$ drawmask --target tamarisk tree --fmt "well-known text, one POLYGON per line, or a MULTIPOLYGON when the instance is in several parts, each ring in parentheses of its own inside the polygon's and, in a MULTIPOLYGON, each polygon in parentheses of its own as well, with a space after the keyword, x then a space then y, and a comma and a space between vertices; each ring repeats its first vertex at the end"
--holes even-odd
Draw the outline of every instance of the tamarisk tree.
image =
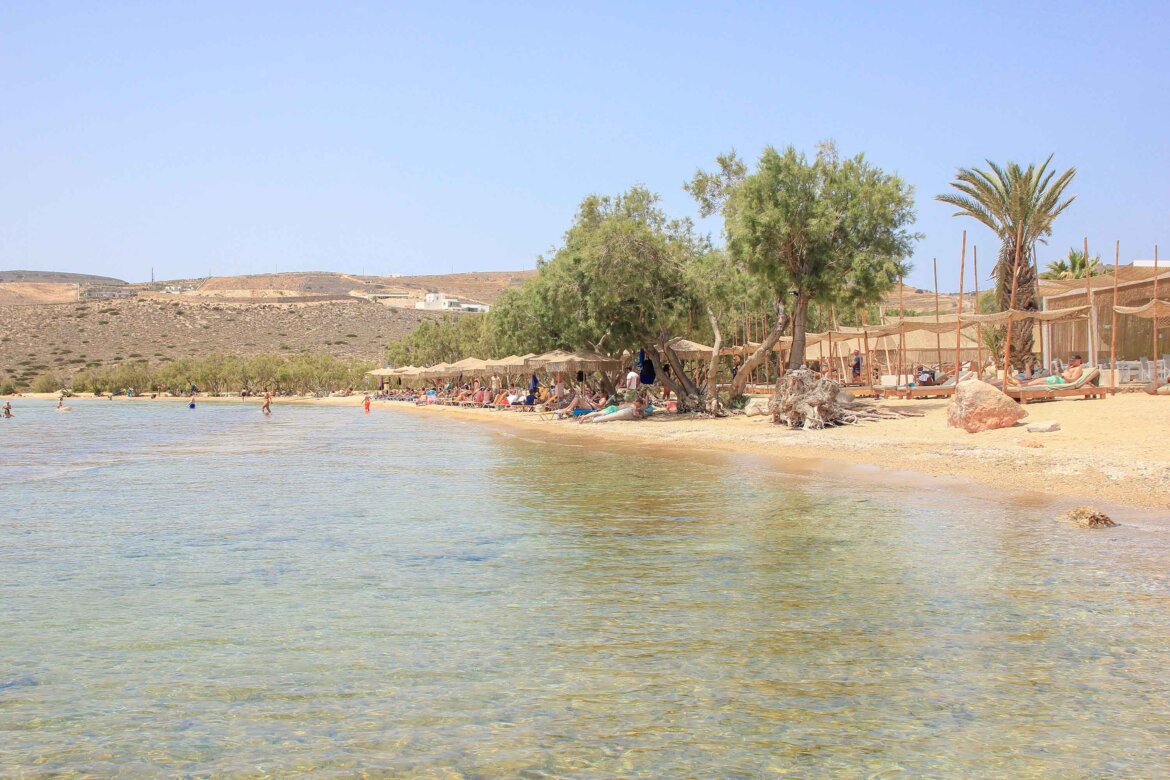
POLYGON ((804 361, 808 304, 841 305, 846 311, 880 299, 908 269, 905 259, 919 236, 908 230, 914 219, 912 188, 900 178, 871 165, 862 154, 842 160, 833 144, 825 143, 811 160, 791 146, 781 151, 767 146, 752 173, 734 152, 717 157, 717 171, 698 171, 685 188, 698 201, 703 217, 721 213, 724 219, 724 235, 730 257, 740 263, 772 301, 773 325, 758 349, 748 356, 732 384, 731 395, 741 394, 752 369, 760 364, 791 324, 793 339, 788 368, 798 368, 804 361))

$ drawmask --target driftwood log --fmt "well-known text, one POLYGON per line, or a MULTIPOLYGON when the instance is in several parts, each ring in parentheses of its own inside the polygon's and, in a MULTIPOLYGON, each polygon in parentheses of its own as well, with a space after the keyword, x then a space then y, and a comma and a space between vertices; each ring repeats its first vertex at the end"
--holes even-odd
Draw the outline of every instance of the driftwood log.
POLYGON ((800 369, 786 372, 778 382, 771 403, 772 418, 774 423, 783 424, 791 428, 818 429, 830 426, 855 424, 859 422, 922 416, 923 414, 906 410, 882 408, 852 399, 847 393, 843 393, 839 384, 832 380, 816 376, 811 370, 800 369))

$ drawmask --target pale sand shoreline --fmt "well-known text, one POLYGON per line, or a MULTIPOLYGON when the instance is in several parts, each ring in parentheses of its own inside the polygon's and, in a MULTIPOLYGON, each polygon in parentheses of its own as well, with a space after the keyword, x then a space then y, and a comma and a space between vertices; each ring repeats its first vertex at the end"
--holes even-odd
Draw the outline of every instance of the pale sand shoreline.
MULTIPOLYGON (((924 417, 889 420, 821 431, 793 431, 774 426, 765 418, 690 419, 662 413, 642 422, 623 422, 594 426, 542 419, 531 413, 437 406, 419 407, 403 402, 375 402, 372 409, 443 415, 447 418, 519 429, 557 443, 611 444, 699 454, 714 452, 769 457, 787 471, 919 485, 929 476, 934 487, 958 493, 1064 506, 1083 503, 1150 511, 1164 518, 1170 509, 1170 457, 1163 449, 1170 434, 1170 398, 1126 393, 1099 401, 1067 400, 1030 404, 1026 421, 1057 420, 1062 431, 1029 435, 1022 426, 973 434, 945 426, 946 400, 886 401, 882 405, 910 407, 924 413, 924 417)), ((276 414, 282 405, 303 404, 360 408, 361 394, 342 398, 275 398, 276 414)), ((200 403, 260 403, 258 398, 198 398, 200 403)), ((163 401, 180 401, 184 398, 159 398, 163 401)), ((26 396, 56 399, 56 395, 26 396)))

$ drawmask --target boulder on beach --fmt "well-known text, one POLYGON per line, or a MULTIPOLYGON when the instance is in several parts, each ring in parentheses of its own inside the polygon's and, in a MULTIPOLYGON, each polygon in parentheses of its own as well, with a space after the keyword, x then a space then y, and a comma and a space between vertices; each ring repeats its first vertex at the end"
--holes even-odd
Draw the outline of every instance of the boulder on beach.
POLYGON ((1060 517, 1065 520, 1086 528, 1100 528, 1117 527, 1117 523, 1103 513, 1088 506, 1077 506, 1060 517))
POLYGON ((949 426, 961 428, 970 433, 1009 427, 1027 415, 1026 410, 994 386, 977 379, 970 379, 958 383, 952 400, 947 411, 947 422, 949 426))
POLYGON ((749 417, 758 416, 765 416, 771 414, 771 399, 765 398, 754 398, 748 402, 744 408, 745 415, 749 417))
POLYGON ((1043 421, 1041 422, 1029 423, 1026 427, 1027 432, 1032 433, 1043 433, 1061 431, 1061 424, 1057 421, 1043 421))

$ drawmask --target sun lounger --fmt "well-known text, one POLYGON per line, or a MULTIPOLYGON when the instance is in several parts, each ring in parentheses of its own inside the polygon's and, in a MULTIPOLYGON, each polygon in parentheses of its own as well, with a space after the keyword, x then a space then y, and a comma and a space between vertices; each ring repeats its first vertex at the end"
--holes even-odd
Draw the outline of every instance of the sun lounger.
POLYGON ((1024 405, 1032 401, 1049 400, 1066 397, 1095 398, 1105 398, 1108 389, 1099 385, 1100 370, 1094 367, 1087 370, 1073 383, 1054 385, 1020 386, 1007 388, 1006 394, 1024 405))

